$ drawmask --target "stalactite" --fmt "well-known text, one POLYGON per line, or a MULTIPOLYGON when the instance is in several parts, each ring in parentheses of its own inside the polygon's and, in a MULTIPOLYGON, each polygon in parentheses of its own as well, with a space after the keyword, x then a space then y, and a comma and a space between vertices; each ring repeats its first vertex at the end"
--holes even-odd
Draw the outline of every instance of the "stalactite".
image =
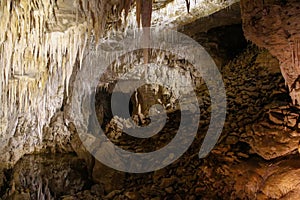
MULTIPOLYGON (((79 23, 75 26, 61 32, 55 31, 51 31, 53 24, 55 25, 57 6, 57 1, 49 0, 25 0, 19 1, 5 0, 0 2, 0 26, 1 28, 0 37, 0 77, 1 81, 0 86, 0 111, 1 123, 11 119, 19 115, 27 115, 32 118, 37 118, 37 127, 36 132, 40 142, 43 140, 43 127, 61 104, 62 99, 63 94, 56 94, 57 92, 62 93, 56 87, 68 88, 69 80, 72 73, 74 64, 77 58, 82 62, 85 48, 88 41, 88 36, 87 32, 93 33, 99 38, 100 33, 103 29, 105 21, 103 18, 105 11, 104 5, 106 0, 99 1, 93 0, 76 0, 76 5, 85 5, 77 12, 77 16, 82 16, 86 17, 85 23, 79 23), (93 18, 87 19, 90 16, 96 16, 93 18)), ((3 137, 7 130, 1 130, 1 137, 3 137)), ((0 124, 0 127, 7 127, 0 124)))
POLYGON ((190 0, 185 0, 186 2, 187 11, 189 14, 190 10, 190 0))
POLYGON ((142 3, 142 0, 136 0, 136 19, 138 27, 139 28, 140 28, 141 18, 142 3))
MULTIPOLYGON (((136 0, 136 22, 139 29, 142 22, 142 27, 145 28, 147 28, 151 26, 152 13, 153 1, 151 0, 136 0)), ((124 10, 125 12, 125 21, 127 17, 130 7, 132 3, 132 0, 125 0, 121 6, 124 10)), ((145 40, 146 44, 149 43, 150 37, 150 33, 148 29, 144 29, 144 42, 145 40)), ((148 63, 149 57, 149 50, 145 49, 144 52, 144 62, 147 63, 148 63)))

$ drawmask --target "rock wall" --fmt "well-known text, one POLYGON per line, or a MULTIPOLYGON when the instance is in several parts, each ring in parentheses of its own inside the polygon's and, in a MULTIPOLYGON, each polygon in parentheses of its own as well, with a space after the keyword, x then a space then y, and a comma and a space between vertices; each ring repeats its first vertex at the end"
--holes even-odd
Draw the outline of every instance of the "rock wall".
POLYGON ((299 60, 300 56, 300 25, 299 21, 300 15, 300 2, 296 0, 278 1, 280 0, 267 0, 263 1, 259 0, 241 0, 241 6, 243 25, 246 38, 252 41, 259 46, 268 49, 272 55, 276 56, 279 59, 282 73, 289 88, 292 99, 295 104, 300 104, 300 64, 299 60))
MULTIPOLYGON (((88 170, 92 175, 94 181, 107 184, 103 189, 108 196, 124 198, 137 194, 144 198, 148 196, 169 196, 172 200, 188 194, 193 199, 206 197, 211 198, 255 198, 259 199, 276 198, 294 199, 299 196, 299 180, 293 179, 299 175, 299 163, 296 156, 286 161, 290 157, 282 157, 293 153, 297 150, 299 138, 299 110, 288 104, 284 84, 278 70, 278 63, 268 52, 250 48, 222 69, 227 90, 228 102, 228 116, 220 142, 207 160, 198 161, 198 143, 191 148, 192 152, 170 167, 141 178, 134 175, 125 178, 124 174, 111 171, 100 163, 96 163, 82 145, 76 130, 66 114, 72 87, 72 80, 80 66, 81 56, 88 37, 88 31, 93 32, 95 22, 87 20, 92 14, 89 6, 95 8, 101 18, 105 10, 93 5, 93 1, 87 1, 78 7, 74 4, 67 1, 57 1, 57 5, 51 1, 35 1, 27 7, 28 1, 0 1, 0 22, 5 31, 0 33, 1 92, 1 106, 0 163, 12 166, 23 154, 43 150, 68 152, 73 150, 87 160, 88 170), (138 183, 137 191, 130 192, 114 190, 117 188, 132 187, 131 183, 138 183), (51 23, 51 12, 55 12, 58 23, 51 23), (18 21, 19 18, 31 20, 32 26, 26 27, 27 22, 18 21), (257 155, 263 158, 248 160, 249 156, 257 155), (72 14, 75 9, 79 8, 78 15, 72 14), (8 25, 11 20, 16 27, 8 25), (11 13, 7 18, 4 12, 11 13), (44 14, 45 8, 50 14, 44 14), (284 99, 283 103, 277 99, 284 99), (175 190, 177 194, 172 196, 175 190)), ((273 26, 266 27, 271 32, 259 32, 256 26, 247 26, 247 20, 255 10, 260 13, 261 3, 246 1, 242 1, 244 27, 247 37, 256 43, 269 49, 271 53, 280 59, 283 73, 291 67, 285 68, 284 62, 293 50, 287 53, 282 50, 284 42, 277 44, 277 35, 270 30, 273 26), (267 39, 268 33, 272 40, 267 39), (258 38, 254 34, 261 34, 258 38)), ((279 14, 272 11, 273 7, 282 9, 295 3, 280 4, 274 1, 263 1, 267 6, 273 17, 279 14)), ((284 77, 292 90, 293 99, 298 99, 293 95, 297 84, 288 81, 289 75, 284 77)), ((203 111, 208 116, 209 99, 205 98, 203 111)), ((15 175, 31 170, 16 167, 15 175)), ((21 193, 21 198, 29 197, 22 188, 13 194, 21 193)), ((202 129, 210 121, 200 123, 202 129)), ((139 145, 145 148, 147 143, 142 143, 139 145)), ((263 14, 261 20, 268 16, 263 14)), ((103 85, 109 80, 105 78, 103 85)), ((165 139, 165 132, 161 137, 165 139)), ((0 186, 3 184, 0 177, 0 186)))
POLYGON ((104 19, 106 8, 106 1, 79 1, 27 0, 15 1, 11 0, 0 1, 0 25, 1 29, 0 38, 0 99, 1 103, 0 108, 0 159, 1 165, 7 166, 15 163, 23 154, 42 150, 46 145, 55 146, 57 141, 61 141, 65 136, 59 136, 62 132, 55 130, 48 132, 51 135, 45 141, 45 136, 44 132, 51 123, 51 119, 56 112, 60 110, 63 104, 64 95, 68 95, 68 88, 69 80, 73 70, 74 63, 82 57, 85 45, 90 31, 95 35, 99 35, 105 23, 104 19), (54 139, 56 136, 62 138, 54 139))
MULTIPOLYGON (((69 97, 69 81, 72 73, 76 73, 75 63, 80 64, 87 43, 91 38, 97 40, 101 37, 101 33, 114 29, 122 24, 127 25, 122 20, 120 4, 119 0, 110 1, 104 0, 44 0, 5 0, 0 2, 0 25, 1 29, 0 38, 0 102, 0 155, 1 168, 11 166, 24 154, 43 151, 47 148, 51 151, 71 151, 70 136, 72 131, 68 132, 65 113, 63 112, 64 102, 69 97)), ((159 3, 153 4, 156 6, 153 23, 164 26, 169 23, 174 28, 178 23, 183 24, 212 13, 237 1, 220 1, 215 0, 191 6, 191 11, 194 15, 187 14, 185 9, 185 3, 180 1, 171 2, 179 9, 175 16, 170 11, 170 6, 164 6, 160 9, 159 3), (166 13, 170 20, 161 17, 162 13, 166 13), (181 12, 185 14, 179 17, 181 12), (154 20, 162 18, 162 21, 154 20)), ((128 18, 128 24, 133 23, 135 19, 133 11, 128 18)))

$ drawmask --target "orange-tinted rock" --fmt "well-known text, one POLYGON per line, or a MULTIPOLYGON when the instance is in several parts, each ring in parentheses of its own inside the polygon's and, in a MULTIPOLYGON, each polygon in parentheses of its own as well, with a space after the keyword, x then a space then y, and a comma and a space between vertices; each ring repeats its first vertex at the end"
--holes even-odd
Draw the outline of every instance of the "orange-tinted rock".
POLYGON ((300 2, 296 0, 281 1, 269 0, 271 1, 251 0, 241 0, 241 7, 243 23, 243 27, 246 38, 250 40, 259 46, 268 49, 270 53, 278 58, 281 64, 281 70, 287 84, 288 84, 293 102, 299 104, 300 102, 300 64, 299 60, 300 56, 300 25, 299 21, 300 17, 300 2))

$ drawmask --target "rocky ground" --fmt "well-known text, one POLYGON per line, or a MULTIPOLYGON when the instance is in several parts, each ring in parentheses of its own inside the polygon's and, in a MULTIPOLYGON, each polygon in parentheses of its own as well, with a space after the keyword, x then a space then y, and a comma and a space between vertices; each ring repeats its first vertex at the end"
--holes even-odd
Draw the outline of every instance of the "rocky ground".
MULTIPOLYGON (((222 73, 227 93, 227 115, 225 125, 220 140, 208 157, 203 159, 198 159, 198 153, 210 120, 210 100, 206 86, 199 87, 197 92, 203 102, 201 109, 201 120, 197 137, 188 151, 174 163, 163 169, 151 173, 137 174, 121 173, 99 164, 95 165, 99 168, 94 170, 93 177, 98 183, 91 183, 88 174, 83 174, 86 169, 83 161, 73 158, 69 160, 57 158, 42 162, 45 170, 40 173, 36 173, 35 169, 39 169, 36 164, 29 168, 23 166, 32 166, 29 162, 41 163, 40 158, 32 160, 25 159, 13 169, 12 177, 6 176, 11 189, 6 194, 7 199, 36 199, 38 193, 49 194, 49 198, 69 200, 78 199, 147 199, 151 200, 170 199, 185 199, 189 200, 198 199, 296 199, 300 194, 299 186, 300 182, 300 163, 298 153, 298 143, 300 139, 300 127, 299 108, 292 105, 284 80, 280 73, 278 62, 266 51, 250 45, 245 51, 222 68, 222 73), (56 179, 63 181, 55 183, 56 179), (39 188, 39 184, 45 186, 39 188), (47 179, 43 178, 47 174, 47 179)), ((136 140, 124 134, 112 138, 115 144, 129 150, 139 152, 152 151, 167 144, 175 136, 180 119, 180 112, 169 113, 169 119, 164 129, 158 134, 150 139, 136 140)), ((106 130, 111 134, 116 128, 106 130)))

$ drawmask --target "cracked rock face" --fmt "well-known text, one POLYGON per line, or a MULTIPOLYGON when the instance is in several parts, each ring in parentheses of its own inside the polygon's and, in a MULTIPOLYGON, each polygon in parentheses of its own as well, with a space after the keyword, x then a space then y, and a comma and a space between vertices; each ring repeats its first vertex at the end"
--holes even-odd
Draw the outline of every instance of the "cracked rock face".
POLYGON ((246 38, 252 41, 259 46, 268 49, 272 55, 276 56, 279 59, 282 73, 289 88, 291 97, 292 97, 294 104, 300 104, 300 64, 299 60, 300 56, 300 25, 299 21, 300 15, 300 2, 296 0, 281 1, 275 0, 262 1, 258 0, 242 0, 241 5, 243 25, 246 38))

